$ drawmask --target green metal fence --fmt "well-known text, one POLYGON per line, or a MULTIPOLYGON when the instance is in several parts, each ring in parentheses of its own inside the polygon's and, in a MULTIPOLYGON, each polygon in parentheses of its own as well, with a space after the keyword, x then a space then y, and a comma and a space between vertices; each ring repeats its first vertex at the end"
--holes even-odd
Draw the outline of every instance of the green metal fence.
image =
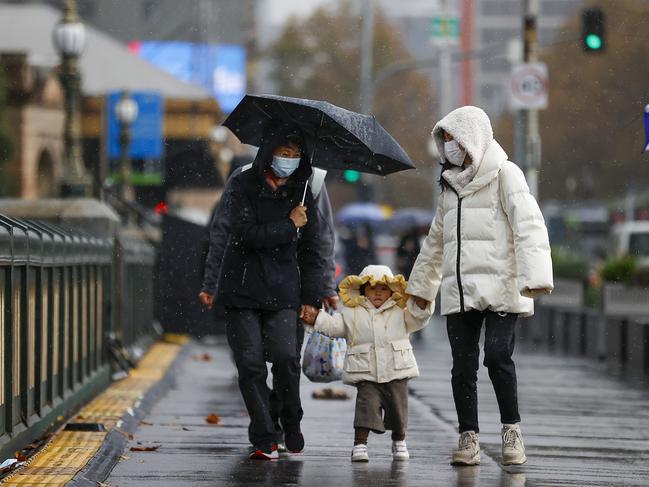
POLYGON ((132 240, 116 243, 115 239, 100 239, 66 227, 40 222, 14 219, 0 215, 0 456, 6 455, 39 435, 53 423, 59 415, 86 401, 111 381, 107 350, 107 338, 112 331, 122 338, 126 346, 132 345, 150 333, 153 314, 152 278, 154 270, 155 252, 149 244, 132 240))

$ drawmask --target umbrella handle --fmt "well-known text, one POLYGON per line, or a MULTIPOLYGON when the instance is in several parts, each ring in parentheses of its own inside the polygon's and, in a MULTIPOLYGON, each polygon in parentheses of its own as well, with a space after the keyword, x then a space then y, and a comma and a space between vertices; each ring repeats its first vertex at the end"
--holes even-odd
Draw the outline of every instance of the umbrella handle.
MULTIPOLYGON (((305 202, 309 183, 309 179, 307 179, 301 201, 301 205, 303 206, 305 202)), ((312 169, 313 167, 313 163, 314 155, 316 150, 317 144, 314 144, 313 151, 311 152, 310 161, 310 165, 312 169)), ((320 127, 322 127, 324 116, 324 114, 321 114, 320 127)), ((300 231, 299 227, 297 230, 297 234, 299 235, 300 231)))
POLYGON ((304 205, 308 188, 309 183, 308 179, 305 184, 305 186, 303 194, 301 201, 301 205, 304 205))

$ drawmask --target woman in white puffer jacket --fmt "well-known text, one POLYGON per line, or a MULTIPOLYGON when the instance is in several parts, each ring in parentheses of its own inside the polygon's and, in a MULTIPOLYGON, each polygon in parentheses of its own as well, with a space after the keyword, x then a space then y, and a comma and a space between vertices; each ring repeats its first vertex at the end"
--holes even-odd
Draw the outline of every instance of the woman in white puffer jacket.
POLYGON ((480 463, 477 404, 477 372, 479 365, 479 341, 482 325, 485 321, 485 364, 495 390, 501 414, 503 464, 523 464, 526 459, 519 423, 516 372, 512 359, 515 323, 518 317, 533 315, 533 298, 551 292, 553 288, 552 267, 547 229, 536 200, 530 193, 523 174, 494 139, 491 124, 485 112, 477 107, 466 106, 453 111, 435 125, 432 134, 442 156, 443 169, 440 181, 443 189, 432 226, 412 271, 407 291, 422 308, 433 302, 439 289, 442 314, 447 316, 447 328, 453 356, 452 385, 459 425, 460 438, 458 447, 453 453, 452 464, 475 465, 480 463))

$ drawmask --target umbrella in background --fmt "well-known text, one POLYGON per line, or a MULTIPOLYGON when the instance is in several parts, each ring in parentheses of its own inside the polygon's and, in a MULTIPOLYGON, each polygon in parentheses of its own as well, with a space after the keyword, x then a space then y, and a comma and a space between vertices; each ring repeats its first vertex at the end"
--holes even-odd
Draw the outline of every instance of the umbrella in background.
POLYGON ((270 95, 246 95, 223 123, 227 127, 237 136, 242 143, 259 146, 267 129, 278 123, 289 123, 297 125, 303 131, 312 165, 326 169, 354 170, 380 175, 385 175, 415 167, 405 151, 387 131, 378 123, 374 117, 349 111, 327 102, 270 95))
POLYGON ((430 227, 434 216, 433 212, 425 209, 413 207, 397 209, 386 224, 387 228, 391 231, 397 233, 403 232, 414 228, 423 227, 430 227))
POLYGON ((390 216, 393 210, 389 207, 384 205, 379 205, 372 203, 352 203, 341 208, 336 215, 337 222, 343 225, 352 226, 367 224, 374 226, 385 222, 390 216))

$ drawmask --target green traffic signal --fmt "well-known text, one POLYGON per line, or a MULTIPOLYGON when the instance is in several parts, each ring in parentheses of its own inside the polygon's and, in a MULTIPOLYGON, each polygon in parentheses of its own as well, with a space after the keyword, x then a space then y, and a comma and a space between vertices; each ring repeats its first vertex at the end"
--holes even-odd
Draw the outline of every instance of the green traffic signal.
POLYGON ((353 170, 345 170, 343 173, 344 180, 349 183, 355 183, 359 181, 361 176, 359 171, 353 170))
POLYGON ((588 53, 601 53, 606 50, 606 18, 604 12, 599 8, 587 8, 582 11, 582 33, 581 37, 583 50, 588 53))
POLYGON ((586 37, 585 42, 589 49, 593 50, 597 50, 601 49, 602 45, 602 40, 600 36, 593 34, 591 34, 586 37))

